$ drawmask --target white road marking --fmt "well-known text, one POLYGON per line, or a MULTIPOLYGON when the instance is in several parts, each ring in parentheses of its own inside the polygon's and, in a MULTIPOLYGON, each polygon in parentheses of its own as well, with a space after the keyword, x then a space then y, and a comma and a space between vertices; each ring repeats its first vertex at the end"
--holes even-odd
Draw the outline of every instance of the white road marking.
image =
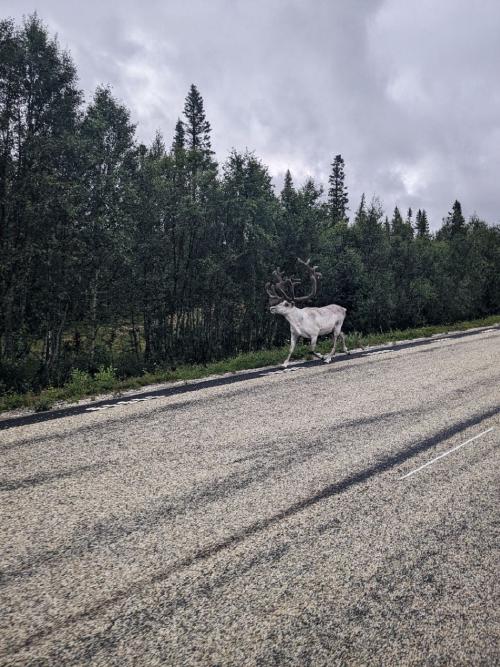
POLYGON ((468 444, 488 433, 494 430, 494 426, 485 431, 471 438, 466 441, 429 461, 418 468, 408 473, 399 479, 402 480, 416 473, 440 459, 468 444))
POLYGON ((86 411, 96 411, 110 409, 122 405, 126 405, 138 402, 143 401, 155 400, 159 398, 158 396, 149 396, 151 397, 135 398, 129 400, 119 401, 115 403, 110 404, 106 404, 102 406, 92 407, 86 408, 86 411))
POLYGON ((297 368, 293 367, 292 368, 288 368, 284 369, 265 372, 260 375, 260 377, 264 377, 266 376, 282 374, 294 372, 303 371, 306 369, 302 367, 297 368))

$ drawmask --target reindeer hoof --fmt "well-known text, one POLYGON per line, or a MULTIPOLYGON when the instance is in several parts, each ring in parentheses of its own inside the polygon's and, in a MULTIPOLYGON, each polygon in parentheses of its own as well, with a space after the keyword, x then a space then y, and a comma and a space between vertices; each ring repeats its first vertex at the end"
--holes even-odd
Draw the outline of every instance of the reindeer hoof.
POLYGON ((332 360, 331 358, 327 357, 324 359, 325 363, 330 364, 332 360))

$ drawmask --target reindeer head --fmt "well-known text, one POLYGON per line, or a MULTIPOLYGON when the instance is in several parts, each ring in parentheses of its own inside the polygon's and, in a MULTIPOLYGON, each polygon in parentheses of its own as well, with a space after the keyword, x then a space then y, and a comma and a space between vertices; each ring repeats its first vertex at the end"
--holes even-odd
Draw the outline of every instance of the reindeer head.
POLYGON ((275 305, 270 305, 270 313, 275 314, 286 315, 288 311, 289 311, 295 307, 294 303, 286 300, 283 300, 275 305))
POLYGON ((302 282, 294 277, 290 278, 286 276, 277 268, 273 273, 273 283, 266 283, 266 291, 269 297, 270 312, 274 314, 280 314, 285 315, 290 309, 294 308, 296 303, 305 301, 313 297, 317 291, 317 281, 322 275, 317 271, 318 267, 310 265, 310 258, 306 262, 298 258, 298 262, 305 266, 308 270, 311 281, 311 289, 308 294, 301 296, 295 296, 295 287, 302 282))

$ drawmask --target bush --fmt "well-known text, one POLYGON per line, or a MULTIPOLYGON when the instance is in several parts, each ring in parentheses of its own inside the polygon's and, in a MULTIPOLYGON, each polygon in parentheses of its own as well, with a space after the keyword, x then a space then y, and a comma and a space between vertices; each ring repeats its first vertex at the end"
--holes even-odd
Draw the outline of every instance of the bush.
POLYGON ((117 378, 116 374, 116 370, 114 367, 110 366, 107 367, 101 366, 97 372, 94 377, 94 384, 97 390, 101 390, 112 389, 116 382, 117 378))
POLYGON ((53 401, 47 396, 41 396, 33 405, 34 411, 38 413, 49 410, 53 405, 53 401))
POLYGON ((90 392, 93 386, 92 378, 88 372, 78 369, 73 369, 71 373, 71 379, 68 385, 68 389, 72 395, 78 396, 86 394, 90 392))

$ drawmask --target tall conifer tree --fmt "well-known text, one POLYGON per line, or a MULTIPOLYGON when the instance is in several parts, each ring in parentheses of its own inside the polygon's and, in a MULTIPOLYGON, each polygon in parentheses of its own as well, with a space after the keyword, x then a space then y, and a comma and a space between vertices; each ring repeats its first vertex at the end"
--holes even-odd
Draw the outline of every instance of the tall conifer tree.
POLYGON ((419 209, 416 216, 416 225, 415 223, 416 234, 418 238, 429 238, 429 225, 425 209, 419 209))
POLYGON ((174 137, 172 145, 172 152, 176 155, 185 150, 185 132, 184 125, 181 119, 179 118, 176 124, 174 137))
POLYGON ((332 225, 347 219, 348 203, 348 191, 345 184, 344 161, 340 154, 335 156, 332 166, 332 171, 329 178, 330 187, 328 193, 328 201, 330 212, 330 221, 332 225))
POLYGON ((293 184, 293 180, 291 175, 290 170, 287 169, 285 175, 283 188, 281 192, 281 201, 285 209, 288 213, 292 212, 296 198, 297 194, 293 184))
POLYGON ((187 150, 208 156, 212 155, 210 135, 211 129, 210 123, 206 120, 203 99, 196 86, 192 84, 185 101, 184 110, 185 119, 184 123, 186 146, 187 150))
POLYGON ((461 205, 459 201, 455 200, 451 212, 449 212, 447 218, 444 219, 442 228, 438 231, 438 237, 444 239, 451 239, 457 236, 463 236, 466 232, 466 226, 464 217, 462 213, 461 205))

